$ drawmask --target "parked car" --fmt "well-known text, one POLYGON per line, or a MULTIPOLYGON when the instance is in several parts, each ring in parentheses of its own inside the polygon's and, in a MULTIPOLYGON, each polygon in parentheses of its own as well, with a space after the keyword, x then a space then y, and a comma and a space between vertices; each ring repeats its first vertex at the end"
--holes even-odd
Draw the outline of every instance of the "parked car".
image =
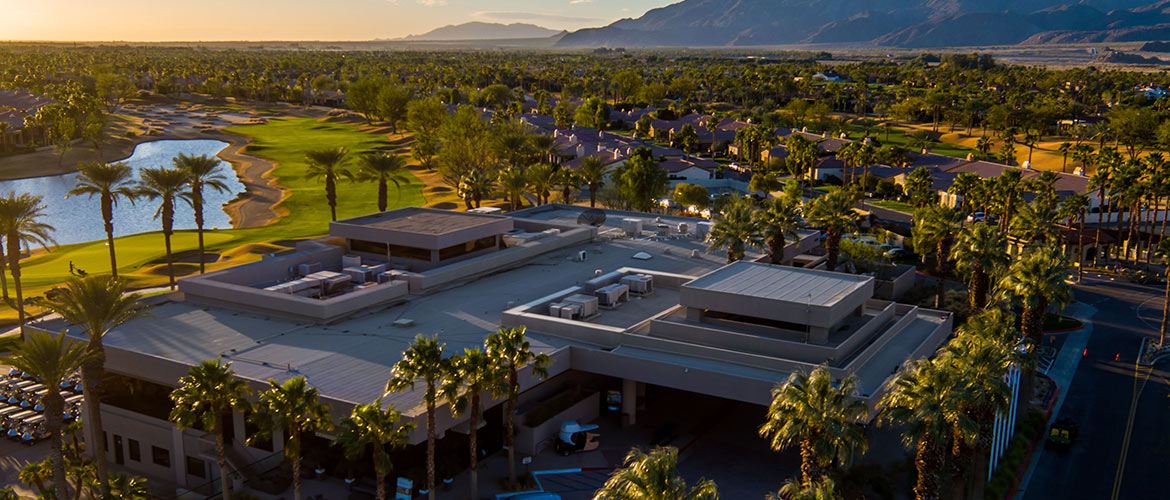
POLYGON ((589 451, 598 449, 600 445, 599 438, 601 435, 587 431, 597 430, 599 426, 595 424, 582 425, 575 421, 567 421, 562 423, 554 449, 565 457, 573 453, 589 451))

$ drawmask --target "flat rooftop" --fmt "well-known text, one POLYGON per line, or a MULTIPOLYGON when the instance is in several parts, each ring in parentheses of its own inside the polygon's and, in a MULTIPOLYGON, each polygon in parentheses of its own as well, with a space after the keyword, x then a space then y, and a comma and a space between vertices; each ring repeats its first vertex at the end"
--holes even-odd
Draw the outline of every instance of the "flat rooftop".
POLYGON ((399 232, 429 235, 439 235, 491 224, 499 221, 502 217, 480 214, 472 214, 461 212, 413 207, 337 221, 337 224, 355 225, 399 232))
POLYGON ((869 277, 810 270, 801 268, 773 266, 754 262, 738 261, 683 285, 687 288, 793 303, 830 307, 862 289, 874 279, 869 277))

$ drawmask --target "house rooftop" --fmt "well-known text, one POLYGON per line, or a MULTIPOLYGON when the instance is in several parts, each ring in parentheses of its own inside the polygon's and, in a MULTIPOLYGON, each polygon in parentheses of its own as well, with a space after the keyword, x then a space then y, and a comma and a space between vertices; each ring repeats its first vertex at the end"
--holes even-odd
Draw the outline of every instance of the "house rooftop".
POLYGON ((361 226, 405 233, 428 235, 440 235, 491 224, 500 220, 501 217, 489 215, 414 207, 358 217, 334 222, 339 225, 361 226))

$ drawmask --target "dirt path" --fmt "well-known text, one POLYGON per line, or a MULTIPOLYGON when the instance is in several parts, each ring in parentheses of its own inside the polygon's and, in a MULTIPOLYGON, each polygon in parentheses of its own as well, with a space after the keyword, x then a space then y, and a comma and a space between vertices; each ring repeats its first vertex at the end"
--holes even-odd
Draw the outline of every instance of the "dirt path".
POLYGON ((277 165, 273 161, 255 156, 244 154, 243 150, 253 141, 249 137, 225 132, 220 132, 214 135, 231 144, 217 155, 232 164, 246 189, 223 209, 230 215, 233 228, 261 227, 272 223, 282 216, 287 214, 287 210, 277 209, 274 207, 289 194, 271 174, 277 165))

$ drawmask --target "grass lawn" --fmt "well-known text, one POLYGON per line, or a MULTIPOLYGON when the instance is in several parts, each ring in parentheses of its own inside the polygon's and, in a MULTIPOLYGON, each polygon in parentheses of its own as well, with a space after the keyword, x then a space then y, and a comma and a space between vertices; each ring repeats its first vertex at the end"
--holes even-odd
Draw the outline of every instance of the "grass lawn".
POLYGON ((910 204, 892 200, 867 200, 866 202, 870 204, 891 210, 907 213, 913 213, 914 209, 910 204))
MULTIPOLYGON (((291 191, 289 196, 277 205, 287 213, 276 222, 265 227, 205 231, 205 245, 208 252, 221 255, 218 262, 208 264, 209 271, 261 259, 261 255, 281 249, 269 242, 317 237, 326 234, 330 215, 324 196, 323 184, 303 178, 307 168, 303 160, 305 151, 317 148, 343 146, 355 153, 391 148, 391 143, 384 136, 365 132, 351 125, 325 122, 304 118, 272 119, 268 124, 235 127, 230 131, 254 137, 254 142, 246 152, 278 162, 272 174, 291 191)), ((103 240, 58 247, 47 253, 38 253, 22 261, 22 276, 26 297, 40 295, 48 288, 59 285, 69 277, 70 263, 90 273, 99 274, 108 272, 108 250, 103 240)), ((167 279, 162 231, 117 238, 115 242, 120 274, 137 287, 166 285, 167 279)), ((376 183, 341 182, 338 191, 338 219, 376 212, 376 183)), ((193 251, 198 248, 195 230, 176 231, 172 239, 174 254, 189 253, 189 262, 176 262, 176 275, 185 275, 197 272, 193 251)), ((390 184, 389 208, 424 205, 422 182, 411 174, 411 182, 398 189, 390 184)), ((0 320, 8 322, 15 318, 15 310, 0 306, 0 320)))
MULTIPOLYGON (((870 132, 870 136, 880 141, 884 144, 890 144, 905 147, 907 142, 906 134, 908 130, 895 126, 890 129, 888 143, 886 139, 886 135, 884 130, 878 127, 873 128, 870 132)), ((934 142, 929 145, 932 152, 937 154, 964 159, 971 153, 979 153, 974 149, 954 144, 939 142, 934 142)), ((848 125, 847 132, 850 139, 861 140, 865 134, 864 128, 856 125, 848 125)))

